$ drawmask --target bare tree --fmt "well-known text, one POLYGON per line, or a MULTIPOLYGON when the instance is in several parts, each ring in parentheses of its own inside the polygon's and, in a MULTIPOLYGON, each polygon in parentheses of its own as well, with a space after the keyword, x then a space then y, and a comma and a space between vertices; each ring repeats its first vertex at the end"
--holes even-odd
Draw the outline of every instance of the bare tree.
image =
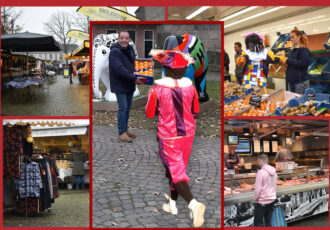
POLYGON ((22 12, 23 11, 18 11, 14 8, 16 7, 1 7, 1 34, 17 33, 18 32, 22 31, 23 27, 22 26, 17 24, 17 21, 20 16, 21 18, 22 12))
POLYGON ((73 20, 75 28, 76 29, 89 34, 90 24, 91 19, 88 16, 80 14, 80 13, 73 12, 73 20))
POLYGON ((49 33, 55 37, 55 39, 63 45, 63 49, 64 53, 68 53, 69 44, 75 43, 77 41, 76 40, 70 37, 66 36, 67 32, 71 30, 73 25, 72 18, 70 13, 65 11, 58 11, 50 16, 49 20, 45 23, 44 24, 45 28, 49 33))

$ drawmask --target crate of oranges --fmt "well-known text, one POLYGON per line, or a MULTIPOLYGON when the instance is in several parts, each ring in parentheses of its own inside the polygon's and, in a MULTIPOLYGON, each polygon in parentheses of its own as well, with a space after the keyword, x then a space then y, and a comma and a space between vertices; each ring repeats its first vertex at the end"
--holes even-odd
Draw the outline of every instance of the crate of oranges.
POLYGON ((138 58, 135 60, 134 67, 135 70, 134 74, 139 77, 140 77, 144 79, 141 79, 144 84, 151 85, 153 84, 154 76, 154 67, 153 62, 151 58, 138 58))

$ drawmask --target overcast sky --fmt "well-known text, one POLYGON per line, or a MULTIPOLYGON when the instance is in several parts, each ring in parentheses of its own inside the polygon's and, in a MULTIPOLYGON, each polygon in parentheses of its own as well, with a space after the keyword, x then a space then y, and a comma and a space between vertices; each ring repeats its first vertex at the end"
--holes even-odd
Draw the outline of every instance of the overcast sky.
MULTIPOLYGON (((58 11, 67 11, 69 12, 78 14, 79 13, 75 12, 78 8, 79 7, 17 7, 16 6, 17 10, 22 10, 22 16, 19 18, 18 23, 19 24, 23 27, 23 32, 27 31, 31 32, 36 33, 46 34, 47 33, 44 28, 44 23, 49 19, 52 14, 58 11)), ((135 10, 139 7, 127 7, 128 13, 129 13, 135 16, 135 10)))

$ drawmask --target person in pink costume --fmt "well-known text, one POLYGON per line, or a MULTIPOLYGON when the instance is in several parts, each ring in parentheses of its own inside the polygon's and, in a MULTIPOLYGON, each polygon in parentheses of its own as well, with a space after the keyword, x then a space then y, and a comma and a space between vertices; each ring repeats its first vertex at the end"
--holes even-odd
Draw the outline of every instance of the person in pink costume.
POLYGON ((158 130, 157 137, 159 145, 159 154, 166 171, 166 177, 168 178, 171 192, 171 197, 165 196, 170 203, 163 204, 163 210, 172 214, 176 215, 178 211, 176 205, 176 201, 179 194, 188 203, 194 227, 200 227, 204 222, 205 205, 194 199, 189 186, 189 178, 186 171, 195 133, 195 119, 199 111, 199 104, 197 91, 189 78, 183 77, 188 65, 195 61, 189 54, 185 54, 179 51, 161 50, 151 50, 150 54, 155 60, 159 61, 166 71, 166 77, 155 81, 155 85, 149 90, 146 108, 146 117, 153 118, 157 113, 158 117, 158 130))

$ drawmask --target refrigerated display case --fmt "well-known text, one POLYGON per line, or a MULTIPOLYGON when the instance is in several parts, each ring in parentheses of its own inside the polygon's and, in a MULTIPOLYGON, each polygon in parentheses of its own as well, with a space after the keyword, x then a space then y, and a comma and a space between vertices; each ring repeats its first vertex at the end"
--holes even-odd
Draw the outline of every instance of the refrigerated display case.
MULTIPOLYGON (((328 211, 329 185, 328 170, 316 167, 300 166, 293 170, 277 172, 278 177, 277 184, 277 201, 276 206, 280 206, 284 211, 287 223, 302 219, 321 213, 328 211)), ((224 222, 225 226, 253 226, 254 212, 254 186, 256 175, 256 173, 248 173, 246 174, 229 174, 224 176, 224 184, 225 188, 224 195, 224 222)))

